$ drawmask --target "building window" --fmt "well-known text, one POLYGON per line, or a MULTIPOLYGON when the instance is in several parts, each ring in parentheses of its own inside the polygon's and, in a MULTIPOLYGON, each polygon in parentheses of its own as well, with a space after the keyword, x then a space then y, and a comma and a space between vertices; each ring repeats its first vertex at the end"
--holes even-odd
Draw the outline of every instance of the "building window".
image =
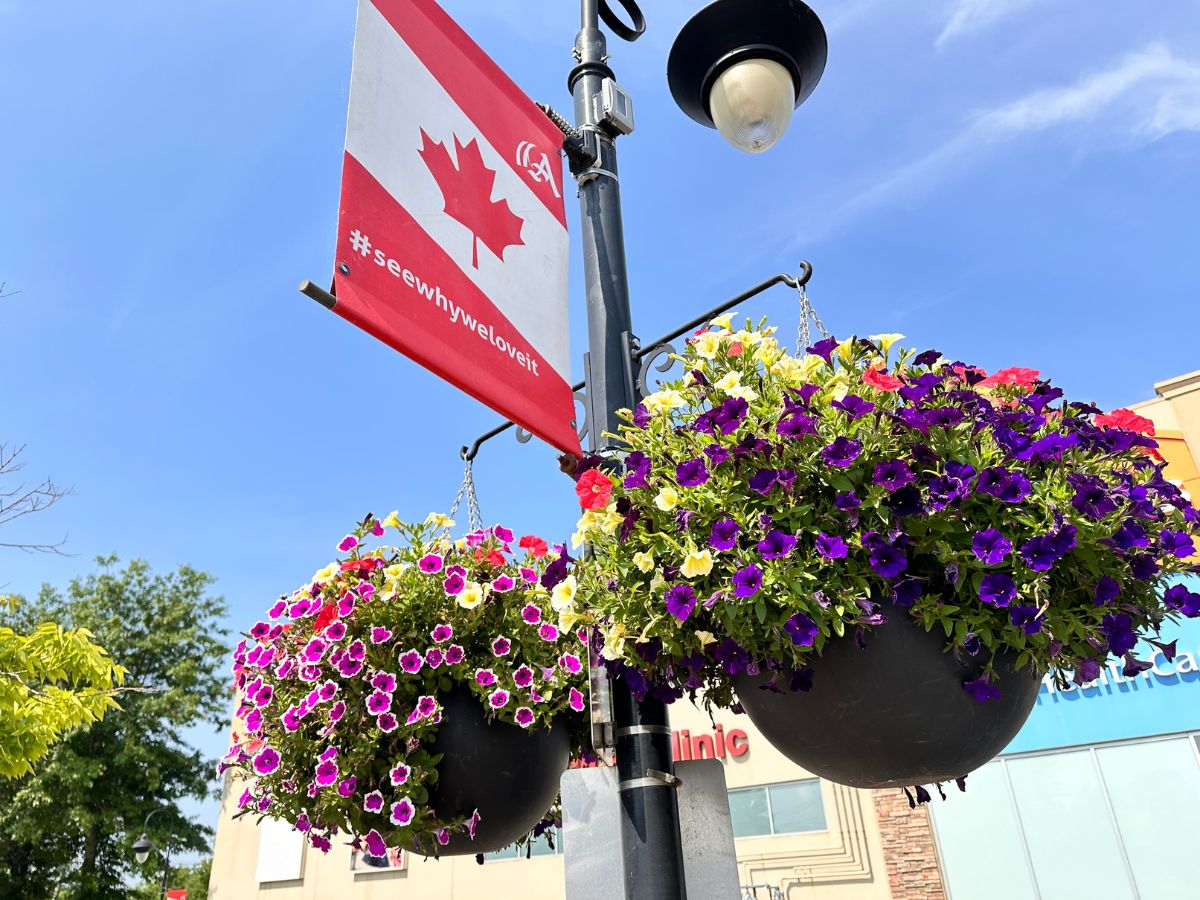
POLYGON ((549 843, 546 836, 536 839, 530 847, 518 847, 514 845, 510 845, 500 850, 484 854, 484 859, 488 861, 494 861, 520 859, 533 858, 547 856, 562 855, 563 849, 562 830, 557 828, 552 830, 553 838, 553 848, 549 843))
POLYGON ((819 780, 808 779, 799 781, 731 790, 729 796, 733 833, 736 838, 823 831, 827 828, 819 780))

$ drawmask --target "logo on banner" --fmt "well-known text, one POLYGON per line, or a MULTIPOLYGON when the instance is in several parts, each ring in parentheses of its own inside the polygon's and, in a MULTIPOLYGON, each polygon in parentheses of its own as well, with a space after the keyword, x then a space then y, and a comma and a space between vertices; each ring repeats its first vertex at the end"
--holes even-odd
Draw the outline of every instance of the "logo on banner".
POLYGON ((536 145, 528 141, 523 141, 518 146, 516 158, 517 165, 525 170, 537 183, 549 183, 555 197, 560 199, 561 195, 558 190, 549 158, 543 151, 538 158, 536 145))
POLYGON ((478 268, 478 246, 481 241, 501 261, 506 247, 523 245, 521 234, 523 220, 513 213, 506 199, 491 200, 497 173, 485 165, 476 140, 472 139, 465 146, 454 136, 456 163, 445 145, 432 139, 422 127, 422 144, 419 153, 443 194, 445 212, 472 233, 472 266, 478 268))

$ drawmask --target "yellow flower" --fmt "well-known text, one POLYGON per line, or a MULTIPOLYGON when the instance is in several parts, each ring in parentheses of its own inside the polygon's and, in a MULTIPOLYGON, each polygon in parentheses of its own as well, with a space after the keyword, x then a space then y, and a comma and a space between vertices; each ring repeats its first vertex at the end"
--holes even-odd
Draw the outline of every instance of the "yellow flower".
POLYGON ((383 568, 383 573, 386 578, 397 579, 401 574, 411 566, 407 563, 397 563, 383 568))
POLYGON ((719 332, 707 331, 697 337, 693 346, 695 353, 699 356, 705 359, 711 359, 715 358, 723 342, 723 337, 719 332))
POLYGON ((894 343, 904 338, 904 334, 894 333, 871 335, 870 340, 880 347, 881 351, 886 355, 890 350, 894 343))
POLYGON ((483 591, 481 585, 475 582, 467 582, 463 589, 457 597, 457 601, 458 605, 466 609, 473 609, 479 606, 483 600, 483 591))
POLYGON ((826 383, 826 389, 833 389, 829 401, 840 401, 848 394, 848 379, 844 373, 839 373, 826 383))
POLYGON ((561 613, 573 604, 577 588, 577 581, 574 575, 568 575, 566 579, 555 586, 552 593, 551 605, 554 610, 561 613))
POLYGON ((561 611, 559 615, 558 625, 559 631, 565 634, 573 631, 576 625, 586 621, 586 616, 578 611, 569 608, 561 611))
POLYGON ((837 347, 837 352, 842 363, 846 366, 851 366, 853 359, 853 351, 855 340, 851 337, 840 342, 837 347))
POLYGON ((654 558, 650 551, 635 553, 633 557, 633 564, 643 573, 647 573, 654 568, 654 558))
POLYGON ((714 385, 717 389, 727 392, 741 385, 740 376, 737 372, 731 371, 717 381, 714 385))
POLYGON ((823 357, 813 354, 807 354, 800 362, 800 369, 801 377, 806 381, 811 380, 821 368, 827 366, 827 364, 823 357))
POLYGON ((713 567, 713 560, 710 550, 700 552, 693 550, 689 552, 680 569, 682 575, 687 578, 709 575, 713 567))
POLYGON ((767 337, 763 339, 762 343, 754 355, 755 360, 767 366, 772 365, 779 354, 779 342, 774 338, 767 337))
POLYGON ((312 582, 325 582, 330 580, 336 576, 340 569, 340 566, 334 562, 319 570, 313 575, 312 582))
POLYGON ((679 391, 671 389, 657 392, 646 397, 643 402, 647 410, 656 413, 666 412, 673 408, 687 406, 687 401, 679 391))
POLYGON ((668 486, 663 488, 654 499, 654 503, 660 510, 669 511, 675 508, 678 503, 678 494, 674 489, 668 486))
POLYGON ((755 346, 762 342, 763 336, 760 332, 754 331, 740 330, 733 337, 734 341, 741 343, 744 347, 755 346))
POLYGON ((425 521, 425 525, 433 525, 440 528, 453 528, 456 522, 444 514, 431 512, 427 517, 425 521))
POLYGON ((711 320, 711 325, 724 330, 731 330, 731 323, 733 318, 737 315, 736 311, 725 313, 711 320))
POLYGON ((604 634, 604 641, 601 654, 605 659, 612 660, 620 659, 623 655, 626 640, 624 627, 619 624, 613 624, 604 634))
POLYGON ((586 531, 582 530, 578 530, 572 534, 571 540, 572 548, 577 549, 581 547, 586 541, 586 531))
POLYGON ((381 524, 384 528, 391 527, 399 529, 401 524, 398 515, 398 510, 393 510, 384 519, 381 524))
POLYGON ((695 632, 696 637, 700 640, 702 648, 716 642, 716 637, 710 632, 702 631, 695 632))
POLYGON ((615 504, 611 504, 605 512, 603 519, 598 523, 600 528, 605 534, 612 535, 624 523, 624 517, 616 512, 615 504))

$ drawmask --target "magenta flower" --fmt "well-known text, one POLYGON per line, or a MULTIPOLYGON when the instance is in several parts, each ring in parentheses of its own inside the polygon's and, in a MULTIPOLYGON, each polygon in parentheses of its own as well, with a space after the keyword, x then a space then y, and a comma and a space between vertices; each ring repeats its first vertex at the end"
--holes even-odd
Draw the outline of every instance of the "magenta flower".
POLYGON ((277 751, 269 747, 265 747, 253 758, 253 766, 256 773, 263 776, 271 774, 278 770, 280 763, 280 757, 277 751))
POLYGON ((393 786, 399 786, 407 783, 411 773, 410 767, 404 764, 397 764, 390 772, 390 781, 393 786))
POLYGON ((456 595, 462 592, 466 584, 464 575, 457 572, 453 572, 444 580, 444 590, 449 595, 456 595))
POLYGON ((523 578, 527 583, 532 584, 538 582, 539 577, 535 569, 525 567, 521 567, 520 572, 523 578))
POLYGON ((366 703, 366 707, 369 713, 373 715, 378 715, 386 712, 390 710, 392 703, 392 695, 378 690, 368 696, 366 703))
POLYGON ((414 650, 410 650, 399 656, 399 662, 403 671, 409 674, 415 674, 419 672, 424 664, 424 660, 421 654, 414 650))
POLYGON ((375 645, 379 645, 387 642, 391 640, 393 636, 392 631, 385 627, 376 626, 372 628, 371 635, 371 642, 375 645))
POLYGON ((546 623, 542 625, 539 630, 539 635, 542 640, 548 642, 553 642, 558 640, 559 636, 559 631, 556 625, 546 623))
POLYGON ((275 620, 281 617, 287 607, 286 601, 281 599, 272 606, 268 612, 268 619, 275 620))
POLYGON ((355 640, 347 649, 347 654, 348 658, 354 661, 364 661, 366 652, 365 644, 360 640, 355 640))
POLYGON ((366 836, 366 844, 368 853, 374 856, 379 857, 386 856, 388 848, 385 841, 377 830, 372 829, 366 836))
POLYGON ((364 796, 363 807, 366 812, 377 813, 383 809, 384 801, 383 796, 377 789, 364 796))
POLYGON ((254 709, 247 715, 244 720, 247 732, 252 733, 256 733, 261 729, 263 722, 263 717, 260 710, 254 709))
POLYGON ((254 702, 256 707, 263 708, 267 706, 272 702, 274 691, 273 685, 265 685, 258 690, 254 696, 254 702))
POLYGON ((344 617, 349 616, 355 608, 357 600, 356 596, 348 590, 340 599, 338 603, 338 614, 344 617))
POLYGON ((464 648, 460 645, 455 644, 450 646, 445 652, 444 660, 447 665, 456 665, 462 662, 465 656, 464 648))
POLYGON ((436 698, 431 695, 423 695, 418 700, 416 710, 423 719, 433 715, 437 710, 437 705, 436 698))
POLYGON ((492 643, 492 651, 494 656, 501 657, 507 656, 511 649, 511 641, 505 637, 501 636, 495 639, 492 643))
POLYGON ((325 638, 330 641, 337 641, 342 639, 345 635, 347 630, 345 625, 342 621, 338 621, 331 624, 325 629, 324 634, 325 638))
POLYGON ((444 654, 442 650, 436 647, 432 647, 427 650, 425 654, 425 662, 430 668, 435 669, 441 666, 444 660, 444 654))
POLYGON ((574 688, 571 688, 569 694, 569 704, 572 709, 577 712, 583 711, 584 707, 584 698, 580 691, 574 688))
POLYGON ((377 717, 376 722, 378 728, 384 733, 389 734, 395 731, 398 726, 398 719, 393 713, 387 712, 377 717))
POLYGON ((307 663, 314 664, 320 661, 329 645, 323 640, 314 636, 306 645, 302 652, 302 656, 307 663))
POLYGON ((515 672, 513 678, 515 684, 520 687, 527 687, 532 684, 534 675, 533 670, 527 665, 521 665, 515 672))
POLYGON ((355 776, 350 776, 339 783, 337 789, 338 794, 343 798, 347 798, 353 795, 357 784, 357 780, 355 776))
POLYGON ((516 710, 515 719, 517 724, 524 728, 530 727, 534 721, 534 712, 528 707, 520 707, 516 710))
POLYGON ((497 679, 495 673, 490 669, 477 669, 474 675, 476 683, 482 686, 487 687, 496 683, 497 679))
POLYGON ((346 710, 346 705, 343 701, 339 701, 330 708, 329 715, 330 722, 339 722, 344 715, 346 710))
POLYGON ((514 588, 515 584, 514 580, 508 575, 502 575, 494 579, 491 585, 492 589, 498 593, 506 593, 510 591, 514 588))
POLYGON ((448 845, 450 838, 450 833, 448 828, 440 828, 435 833, 436 840, 438 841, 439 845, 444 846, 448 845))
POLYGON ((347 679, 352 678, 361 672, 365 665, 362 661, 356 661, 347 656, 340 661, 337 667, 340 674, 347 679))
POLYGON ((412 802, 407 798, 403 798, 399 801, 391 805, 389 818, 390 822, 398 826, 407 826, 412 820, 415 812, 415 808, 412 802))
POLYGON ((339 771, 337 764, 334 760, 330 759, 320 763, 316 768, 316 784, 320 787, 325 787, 333 784, 338 778, 339 771))
POLYGON ((467 829, 471 838, 474 839, 478 825, 481 820, 481 816, 477 808, 466 822, 467 829))
POLYGON ((582 671, 582 663, 579 657, 573 654, 563 654, 558 661, 559 666, 571 674, 576 674, 582 671))
POLYGON ((441 572, 444 565, 444 561, 441 555, 434 553, 430 553, 421 558, 418 563, 419 570, 427 574, 435 574, 441 572))
POLYGON ((318 690, 318 698, 320 702, 329 702, 338 694, 339 687, 337 683, 330 680, 323 683, 318 690))
POLYGON ((359 542, 357 538, 352 535, 346 535, 337 546, 337 549, 342 552, 348 552, 359 546, 359 542))
POLYGON ((509 693, 502 689, 498 689, 489 694, 489 704, 494 709, 498 709, 506 706, 509 701, 510 697, 509 693))
POLYGON ((527 623, 533 625, 539 624, 542 619, 542 613, 539 607, 532 604, 527 604, 522 611, 522 619, 527 623))
POLYGON ((250 630, 249 635, 256 640, 262 640, 270 632, 270 627, 267 623, 259 621, 250 630))
POLYGON ((355 591, 363 601, 369 601, 375 592, 375 586, 368 582, 359 582, 354 588, 355 591))
POLYGON ((384 672, 378 672, 371 677, 370 681, 370 685, 377 690, 386 693, 393 693, 396 687, 396 679, 394 675, 384 672))
POLYGON ((316 681, 321 677, 322 671, 318 665, 305 665, 300 668, 298 673, 301 680, 311 683, 316 681))
POLYGON ((286 732, 294 732, 301 727, 301 723, 297 711, 295 707, 290 707, 281 718, 281 722, 286 732))
POLYGON ((511 544, 514 539, 514 533, 509 529, 500 525, 497 525, 492 528, 493 535, 500 541, 505 544, 511 544))
POLYGON ((432 630, 431 635, 432 640, 436 643, 443 643, 449 640, 453 637, 453 628, 448 624, 440 624, 432 630))

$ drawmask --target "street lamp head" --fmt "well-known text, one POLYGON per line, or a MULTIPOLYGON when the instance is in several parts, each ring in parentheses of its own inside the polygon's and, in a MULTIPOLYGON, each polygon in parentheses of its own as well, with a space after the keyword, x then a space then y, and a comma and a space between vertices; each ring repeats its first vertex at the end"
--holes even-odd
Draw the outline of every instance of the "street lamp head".
POLYGON ((143 833, 139 839, 133 845, 133 849, 135 854, 135 858, 138 864, 144 864, 149 857, 150 853, 153 849, 153 845, 146 833, 143 833))
POLYGON ((786 130, 793 111, 812 93, 824 70, 828 46, 824 27, 813 10, 801 0, 716 0, 697 13, 682 29, 671 51, 668 64, 668 82, 677 104, 690 117, 704 125, 717 128, 730 143, 746 152, 761 153, 775 144, 786 130))

